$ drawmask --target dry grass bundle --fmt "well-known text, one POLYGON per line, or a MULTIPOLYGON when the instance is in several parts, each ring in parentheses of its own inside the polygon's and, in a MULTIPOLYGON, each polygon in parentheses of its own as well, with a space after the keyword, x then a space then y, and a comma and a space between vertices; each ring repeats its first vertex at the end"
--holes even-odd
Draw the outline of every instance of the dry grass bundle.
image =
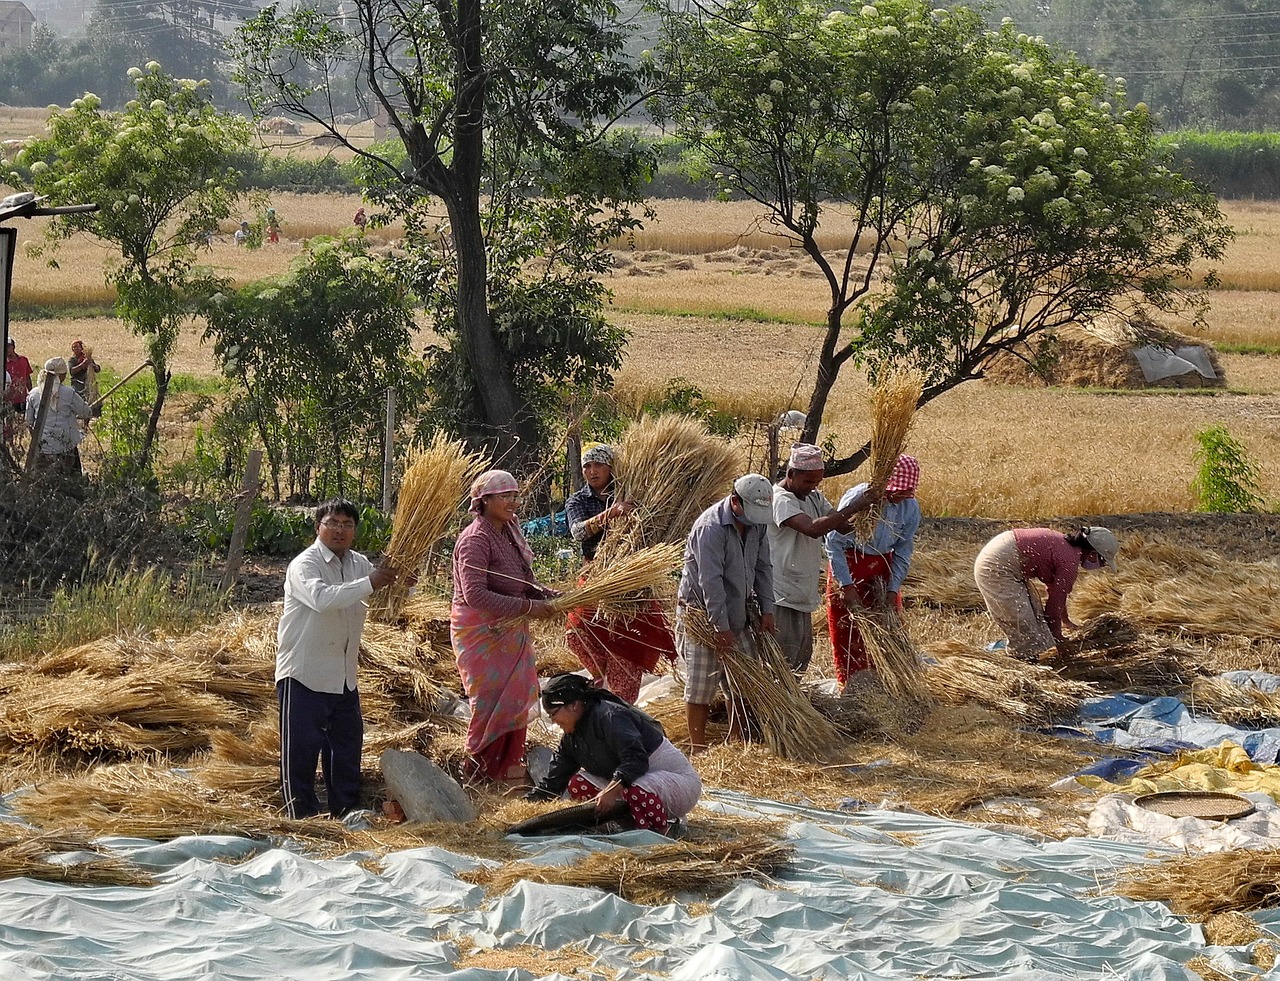
POLYGON ((1265 728, 1280 724, 1280 693, 1262 691, 1252 687, 1240 685, 1218 677, 1198 678, 1192 683, 1193 705, 1198 712, 1204 712, 1219 720, 1238 726, 1265 728))
POLYGON ((361 662, 369 671, 361 691, 368 690, 372 700, 387 703, 378 716, 405 718, 416 714, 434 712, 458 679, 454 671, 452 684, 443 683, 437 672, 430 669, 436 659, 426 660, 420 654, 416 637, 412 632, 377 623, 368 623, 361 638, 361 662))
POLYGON ((648 610, 651 599, 667 585, 683 562, 683 543, 665 542, 624 554, 617 554, 609 562, 593 564, 583 584, 549 600, 548 604, 556 613, 563 614, 577 608, 594 608, 600 618, 625 620, 648 610))
POLYGON ((957 641, 945 641, 928 646, 927 652, 934 662, 925 671, 925 681, 931 694, 940 702, 956 705, 977 703, 1023 721, 1041 723, 1073 713, 1083 699, 1098 695, 1099 689, 1090 683, 1065 679, 1046 666, 1026 663, 1003 653, 986 651, 957 641))
POLYGON ((1198 855, 1184 855, 1160 863, 1131 870, 1122 875, 1114 889, 1116 893, 1138 901, 1158 901, 1166 904, 1177 914, 1198 919, 1230 911, 1248 911, 1273 907, 1280 903, 1280 850, 1236 850, 1198 855))
POLYGON ((501 867, 461 873, 461 878, 483 885, 490 894, 501 894, 520 881, 528 881, 599 889, 615 893, 630 902, 655 905, 671 902, 684 894, 718 895, 728 891, 738 881, 745 878, 767 881, 773 874, 786 868, 793 855, 793 849, 773 836, 749 834, 726 841, 702 842, 682 841, 645 848, 593 853, 568 866, 550 866, 519 862, 501 867))
MULTIPOLYGON (((923 379, 919 372, 911 370, 887 370, 870 393, 871 443, 869 490, 882 493, 904 448, 913 423, 916 406, 922 394, 923 379)), ((881 509, 878 502, 856 515, 853 525, 858 536, 865 540, 870 538, 881 515, 881 509)))
POLYGON ((451 963, 454 968, 508 972, 512 969, 521 969, 533 976, 544 976, 550 971, 562 976, 592 978, 616 978, 621 972, 600 969, 597 963, 599 959, 589 948, 590 944, 586 942, 565 945, 553 949, 529 944, 519 944, 509 947, 478 947, 474 938, 463 936, 441 938, 451 940, 459 951, 451 963))
POLYGON ((738 454, 728 442, 712 435, 702 423, 681 415, 647 416, 629 426, 620 438, 615 455, 614 476, 617 499, 636 502, 637 508, 629 517, 613 522, 597 553, 597 563, 607 565, 628 554, 659 543, 683 543, 697 515, 728 493, 742 466, 738 454))
POLYGON ((15 832, 6 831, 0 838, 0 880, 21 877, 57 883, 78 885, 142 887, 153 885, 155 881, 150 874, 122 860, 105 855, 69 863, 51 862, 50 855, 68 851, 93 850, 93 845, 83 838, 59 839, 51 835, 23 830, 15 832))
POLYGON ((411 453, 399 487, 390 540, 384 554, 386 561, 401 571, 402 579, 381 594, 377 601, 371 604, 371 612, 384 619, 396 619, 407 597, 409 587, 404 579, 422 572, 436 543, 453 529, 468 487, 490 463, 483 455, 469 451, 462 443, 437 435, 427 447, 411 453))
MULTIPOLYGON (((760 727, 765 745, 773 752, 785 758, 814 761, 828 759, 839 751, 845 741, 834 725, 816 709, 805 693, 773 636, 763 631, 751 630, 750 639, 754 653, 748 653, 735 647, 719 650, 719 659, 724 672, 726 685, 733 698, 743 702, 760 727)), ((684 622, 698 643, 713 648, 717 646, 716 632, 703 611, 687 608, 684 622)))
POLYGON ((849 608, 850 617, 856 625, 880 682, 890 694, 905 702, 923 703, 929 700, 928 688, 924 680, 923 664, 918 651, 907 630, 906 622, 895 610, 888 607, 872 609, 856 605, 849 608))
POLYGON ((1174 630, 1197 636, 1237 635, 1264 639, 1280 635, 1280 566, 1273 561, 1236 562, 1213 550, 1192 548, 1173 542, 1150 541, 1139 535, 1127 536, 1122 550, 1123 560, 1119 572, 1081 577, 1072 595, 1072 606, 1081 616, 1092 617, 1107 613, 1119 613, 1143 627, 1174 630))
POLYGON ((978 548, 968 549, 929 549, 923 553, 919 550, 914 553, 905 585, 909 588, 913 600, 948 609, 962 611, 984 611, 985 605, 974 578, 973 567, 978 548))
POLYGON ((16 799, 13 805, 15 812, 41 828, 84 830, 95 835, 133 836, 162 841, 186 835, 223 834, 265 837, 280 835, 324 840, 343 837, 345 829, 341 823, 322 819, 291 820, 268 811, 259 802, 225 791, 215 792, 162 766, 133 763, 99 767, 86 773, 50 781, 31 788, 16 799))
POLYGON ((1190 671, 1186 666, 1193 659, 1190 651, 1161 642, 1158 638, 1141 634, 1133 622, 1115 614, 1104 614, 1085 623, 1075 636, 1054 650, 1047 662, 1064 677, 1071 680, 1093 682, 1109 688, 1159 694, 1183 684, 1190 671))
POLYGON ((224 731, 211 734, 212 751, 205 762, 196 769, 194 777, 201 785, 216 791, 230 791, 278 806, 280 802, 280 737, 277 716, 271 715, 252 725, 246 737, 224 731))
POLYGON ((0 702, 0 749, 40 754, 111 755, 134 755, 139 753, 193 751, 208 747, 208 730, 232 726, 240 719, 239 709, 222 698, 187 687, 182 664, 151 664, 144 670, 106 677, 81 670, 57 676, 33 675, 11 689, 0 702))

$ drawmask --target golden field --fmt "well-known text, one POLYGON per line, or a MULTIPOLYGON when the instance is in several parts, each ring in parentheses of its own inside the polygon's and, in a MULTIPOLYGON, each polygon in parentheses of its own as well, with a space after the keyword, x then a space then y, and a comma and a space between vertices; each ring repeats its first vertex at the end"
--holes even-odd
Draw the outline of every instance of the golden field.
MULTIPOLYGON (((1280 499, 1280 362, 1275 355, 1223 353, 1229 389, 1148 393, 1006 388, 973 381, 927 406, 919 415, 913 444, 925 467, 921 501, 928 514, 1017 518, 1190 509, 1195 430, 1220 421, 1243 442, 1262 468, 1262 489, 1268 500, 1280 499)), ((657 204, 658 216, 629 249, 620 249, 610 287, 615 297, 610 316, 632 332, 618 385, 630 390, 662 388, 671 378, 685 378, 722 405, 767 419, 784 407, 806 407, 827 288, 799 255, 771 249, 754 205, 664 201, 657 204)), ((253 251, 236 248, 228 232, 208 252, 209 264, 240 283, 281 271, 301 252, 303 235, 349 232, 357 197, 283 194, 272 198, 282 224, 283 242, 253 251)), ((43 258, 20 254, 15 264, 13 298, 20 303, 111 302, 101 276, 108 252, 86 237, 63 245, 55 270, 43 258)), ((122 373, 143 360, 142 345, 112 318, 15 320, 10 328, 33 363, 66 350, 77 335, 93 346, 99 361, 122 373)), ((1280 291, 1232 288, 1214 292, 1205 337, 1230 347, 1280 351, 1280 291)), ((1266 283, 1280 264, 1280 203, 1224 202, 1224 209, 1241 232, 1220 270, 1225 281, 1266 283)), ((865 385, 848 369, 834 391, 823 429, 848 450, 867 437, 865 385)), ((174 370, 198 376, 216 372, 194 323, 175 353, 174 370)), ((19 226, 21 243, 39 244, 43 232, 37 219, 19 226)), ((759 463, 763 439, 744 436, 744 448, 759 463)), ((394 228, 370 233, 380 244, 395 240, 394 228)), ((832 479, 832 492, 855 478, 832 479)))

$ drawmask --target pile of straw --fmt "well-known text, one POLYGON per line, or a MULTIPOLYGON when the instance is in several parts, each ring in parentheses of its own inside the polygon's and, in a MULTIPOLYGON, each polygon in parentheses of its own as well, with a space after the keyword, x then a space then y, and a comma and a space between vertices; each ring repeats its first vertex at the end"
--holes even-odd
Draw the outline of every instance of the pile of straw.
POLYGON ((1120 572, 1082 576, 1072 595, 1072 608, 1085 617, 1117 612, 1145 628, 1174 630, 1200 637, 1231 635, 1259 638, 1280 637, 1280 566, 1268 561, 1235 562, 1217 552, 1158 541, 1148 541, 1137 535, 1124 539, 1120 572))
POLYGON ((1111 688, 1156 694, 1167 693, 1170 688, 1184 684, 1189 671, 1184 665, 1191 660, 1191 652, 1142 634, 1133 622, 1121 616, 1106 614, 1086 622, 1075 636, 1055 649, 1048 663, 1067 679, 1097 683, 1111 688))
POLYGON ((744 877, 764 881, 788 866, 794 849, 774 837, 750 833, 727 841, 705 842, 682 841, 645 848, 593 853, 565 867, 525 862, 461 873, 461 878, 483 885, 490 894, 501 894, 522 881, 526 881, 591 888, 612 892, 631 902, 653 905, 668 904, 687 892, 715 896, 725 893, 744 877))
MULTIPOLYGON (((791 759, 815 761, 825 760, 838 753, 845 740, 833 724, 817 710, 802 689, 776 640, 765 631, 751 630, 750 641, 755 653, 747 653, 736 646, 721 650, 718 655, 727 687, 733 698, 743 703, 760 726, 764 743, 774 754, 791 759)), ((685 612, 685 625, 698 643, 713 648, 717 646, 715 629, 702 611, 689 607, 685 612)))
POLYGON ((909 587, 913 600, 948 609, 960 611, 983 611, 985 604, 974 580, 973 565, 978 549, 969 550, 944 550, 931 548, 922 554, 918 549, 913 555, 905 585, 909 587))
POLYGON ((986 651, 958 641, 945 641, 928 646, 927 652, 932 661, 925 672, 924 679, 932 696, 940 702, 956 705, 971 703, 981 704, 1012 717, 1029 722, 1042 723, 1073 714, 1082 700, 1099 695, 1099 689, 1093 684, 1065 679, 1047 666, 1027 663, 1003 653, 986 651))
MULTIPOLYGON (((882 493, 906 444, 914 419, 914 414, 923 389, 923 379, 919 372, 912 370, 888 370, 881 377, 870 394, 871 443, 869 491, 882 493)), ((866 541, 871 537, 882 514, 881 505, 877 502, 869 508, 860 512, 855 518, 853 524, 858 537, 866 541)))
POLYGON ((742 465, 739 455, 727 441, 712 435, 702 423, 681 415, 647 416, 631 425, 619 439, 613 467, 616 499, 637 504, 631 516, 612 522, 597 554, 597 563, 608 565, 620 557, 659 543, 683 543, 695 519, 710 505, 729 493, 742 465))
POLYGON ((1203 712, 1231 725, 1262 728, 1280 725, 1280 693, 1262 691, 1256 688, 1240 685, 1219 677, 1196 679, 1192 684, 1193 704, 1197 712, 1203 712))
POLYGON ((437 435, 429 445, 411 453, 399 487, 390 540, 384 554, 385 560, 402 574, 396 584, 376 595, 369 611, 378 618, 395 620, 408 595, 407 578, 418 575, 424 568, 435 545, 456 528, 460 504, 465 500, 469 486, 490 464, 486 457, 470 451, 460 442, 437 435))
POLYGON ((609 563, 593 564, 583 584, 549 600, 547 605, 560 615, 578 608, 594 608, 601 619, 628 619, 648 610, 653 596, 669 585, 673 576, 680 569, 683 559, 683 544, 662 543, 625 554, 615 555, 609 563))
POLYGON ((1156 901, 1164 903, 1177 914, 1199 919, 1227 911, 1248 911, 1274 907, 1280 903, 1280 850, 1236 850, 1200 855, 1187 855, 1129 871, 1120 878, 1113 891, 1136 901, 1156 901))

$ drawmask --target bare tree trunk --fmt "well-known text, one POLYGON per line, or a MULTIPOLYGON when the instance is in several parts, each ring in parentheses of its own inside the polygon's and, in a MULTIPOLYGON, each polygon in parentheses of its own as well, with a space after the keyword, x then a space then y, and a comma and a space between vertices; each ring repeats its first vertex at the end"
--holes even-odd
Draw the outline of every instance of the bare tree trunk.
POLYGON ((139 467, 145 469, 149 461, 156 436, 159 422, 167 394, 167 390, 171 375, 167 368, 162 368, 159 363, 153 363, 153 374, 156 384, 156 392, 138 460, 139 467))

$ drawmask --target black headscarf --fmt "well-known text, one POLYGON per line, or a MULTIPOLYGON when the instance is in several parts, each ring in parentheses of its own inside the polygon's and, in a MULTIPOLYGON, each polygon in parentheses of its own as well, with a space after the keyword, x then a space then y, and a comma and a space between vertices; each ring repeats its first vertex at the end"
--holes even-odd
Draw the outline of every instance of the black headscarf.
POLYGON ((606 689, 597 687, 581 675, 572 673, 560 673, 549 679, 542 690, 541 701, 543 709, 549 713, 560 707, 577 702, 611 701, 625 705, 625 701, 606 689))

